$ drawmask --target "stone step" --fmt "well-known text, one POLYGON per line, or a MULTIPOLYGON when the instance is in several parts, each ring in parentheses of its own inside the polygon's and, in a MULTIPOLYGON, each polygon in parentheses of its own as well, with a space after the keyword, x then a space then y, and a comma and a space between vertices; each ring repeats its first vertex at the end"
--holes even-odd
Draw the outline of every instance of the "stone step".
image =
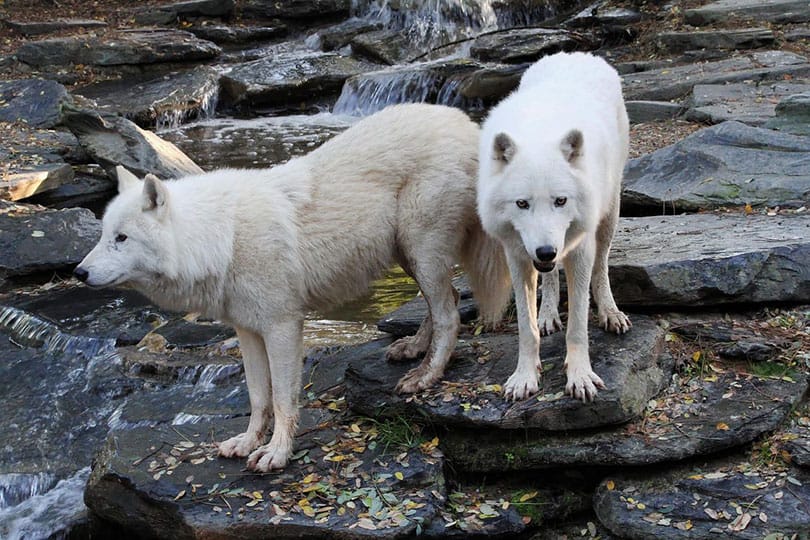
POLYGON ((697 122, 716 124, 725 121, 732 120, 755 126, 762 126, 775 117, 777 105, 786 97, 810 91, 810 80, 796 80, 792 81, 777 81, 759 84, 748 82, 731 83, 725 84, 695 85, 686 115, 687 119, 697 122))
POLYGON ((764 21, 780 24, 805 22, 810 21, 810 6, 805 0, 771 0, 764 2, 757 0, 719 0, 699 7, 684 10, 684 18, 686 23, 697 26, 718 22, 725 22, 731 17, 755 20, 759 22, 764 21))

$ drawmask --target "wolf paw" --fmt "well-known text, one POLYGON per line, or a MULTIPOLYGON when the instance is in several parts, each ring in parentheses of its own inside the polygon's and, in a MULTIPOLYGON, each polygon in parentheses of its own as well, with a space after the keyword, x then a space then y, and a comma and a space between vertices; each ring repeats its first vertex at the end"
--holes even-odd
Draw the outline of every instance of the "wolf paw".
POLYGON ((258 448, 249 455, 247 462, 247 468, 259 472, 267 472, 273 469, 280 469, 286 466, 292 451, 291 446, 277 443, 271 442, 258 448))
POLYGON ((415 336, 408 336, 399 339, 390 344, 386 352, 386 360, 395 362, 415 359, 422 355, 426 352, 426 348, 423 348, 415 336))
POLYGON ((503 387, 505 399, 513 401, 521 400, 534 394, 539 390, 539 385, 537 371, 527 373, 522 371, 516 370, 508 379, 503 387))
POLYGON ((433 373, 419 366, 406 373, 399 381, 395 389, 397 393, 415 393, 421 391, 430 387, 438 381, 441 376, 433 373))
POLYGON ((538 314, 538 327, 541 336, 547 336, 556 332, 562 329, 562 323, 559 315, 556 311, 552 313, 546 313, 542 311, 538 314))
POLYGON ((617 334, 624 334, 633 326, 629 319, 623 312, 616 310, 617 311, 601 312, 599 314, 600 327, 607 331, 616 333, 617 334))
POLYGON ((565 394, 580 400, 584 403, 593 401, 597 394, 599 389, 604 389, 605 385, 601 378, 588 366, 580 369, 570 370, 567 374, 567 381, 565 394))
POLYGON ((247 456, 255 449, 261 445, 263 439, 257 433, 245 432, 219 443, 218 444, 218 454, 223 457, 229 458, 234 457, 243 457, 247 456))

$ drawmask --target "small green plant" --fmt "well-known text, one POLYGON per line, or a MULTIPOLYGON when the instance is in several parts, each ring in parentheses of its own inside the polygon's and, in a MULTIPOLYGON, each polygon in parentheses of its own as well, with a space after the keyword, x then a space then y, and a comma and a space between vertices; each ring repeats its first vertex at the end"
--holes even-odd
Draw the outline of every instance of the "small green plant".
POLYGON ((413 422, 408 418, 402 415, 398 415, 382 420, 368 419, 368 421, 374 424, 379 434, 379 442, 383 447, 382 451, 385 455, 389 450, 396 451, 418 447, 426 440, 423 434, 423 427, 413 422))
POLYGON ((510 452, 505 452, 504 455, 504 459, 505 459, 508 466, 512 466, 513 465, 515 461, 515 457, 514 453, 510 452))

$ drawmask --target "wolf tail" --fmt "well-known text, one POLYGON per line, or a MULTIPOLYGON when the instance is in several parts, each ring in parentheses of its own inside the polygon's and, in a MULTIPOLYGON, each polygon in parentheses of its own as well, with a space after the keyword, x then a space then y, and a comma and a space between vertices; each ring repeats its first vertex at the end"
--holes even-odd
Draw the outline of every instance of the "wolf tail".
POLYGON ((499 322, 510 299, 511 291, 511 284, 510 275, 503 248, 500 242, 487 234, 476 219, 475 224, 470 228, 462 248, 461 263, 467 275, 475 298, 478 304, 479 316, 484 324, 490 326, 499 322))

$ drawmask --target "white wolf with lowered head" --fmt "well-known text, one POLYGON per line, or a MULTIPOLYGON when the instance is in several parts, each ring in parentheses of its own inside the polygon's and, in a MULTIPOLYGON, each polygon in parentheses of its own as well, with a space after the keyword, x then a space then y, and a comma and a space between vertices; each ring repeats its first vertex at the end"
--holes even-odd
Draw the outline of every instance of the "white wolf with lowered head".
POLYGON ((106 209, 101 240, 74 271, 79 279, 94 287, 130 285, 166 309, 201 313, 234 325, 240 340, 252 413, 246 432, 218 444, 220 456, 248 456, 248 468, 261 471, 284 467, 292 452, 297 420, 303 356, 302 330, 305 313, 359 296, 381 272, 396 262, 419 283, 430 311, 416 335, 393 342, 386 354, 392 360, 424 356, 423 361, 400 380, 398 390, 413 393, 434 384, 441 376, 455 344, 460 325, 451 278, 452 265, 459 260, 468 273, 484 319, 496 321, 509 298, 509 276, 500 244, 483 232, 475 210, 478 127, 461 111, 441 106, 407 105, 392 107, 363 120, 307 155, 271 169, 217 171, 165 182, 149 175, 142 181, 119 166, 119 194, 106 209), (271 414, 275 422, 270 442, 263 445, 271 414))
POLYGON ((622 176, 629 148, 629 124, 618 73, 602 59, 586 53, 561 53, 543 58, 525 71, 518 89, 492 110, 482 127, 478 190, 478 209, 484 229, 503 243, 513 283, 519 330, 519 354, 517 368, 503 387, 508 398, 522 399, 538 391, 539 337, 560 329, 558 263, 564 265, 568 288, 568 325, 566 337, 566 393, 585 402, 593 399, 604 383, 591 367, 588 345, 589 284, 592 288, 601 327, 622 334, 632 326, 627 316, 616 307, 608 279, 608 253, 618 219, 622 176), (543 273, 539 326, 536 296, 538 271, 543 273))

